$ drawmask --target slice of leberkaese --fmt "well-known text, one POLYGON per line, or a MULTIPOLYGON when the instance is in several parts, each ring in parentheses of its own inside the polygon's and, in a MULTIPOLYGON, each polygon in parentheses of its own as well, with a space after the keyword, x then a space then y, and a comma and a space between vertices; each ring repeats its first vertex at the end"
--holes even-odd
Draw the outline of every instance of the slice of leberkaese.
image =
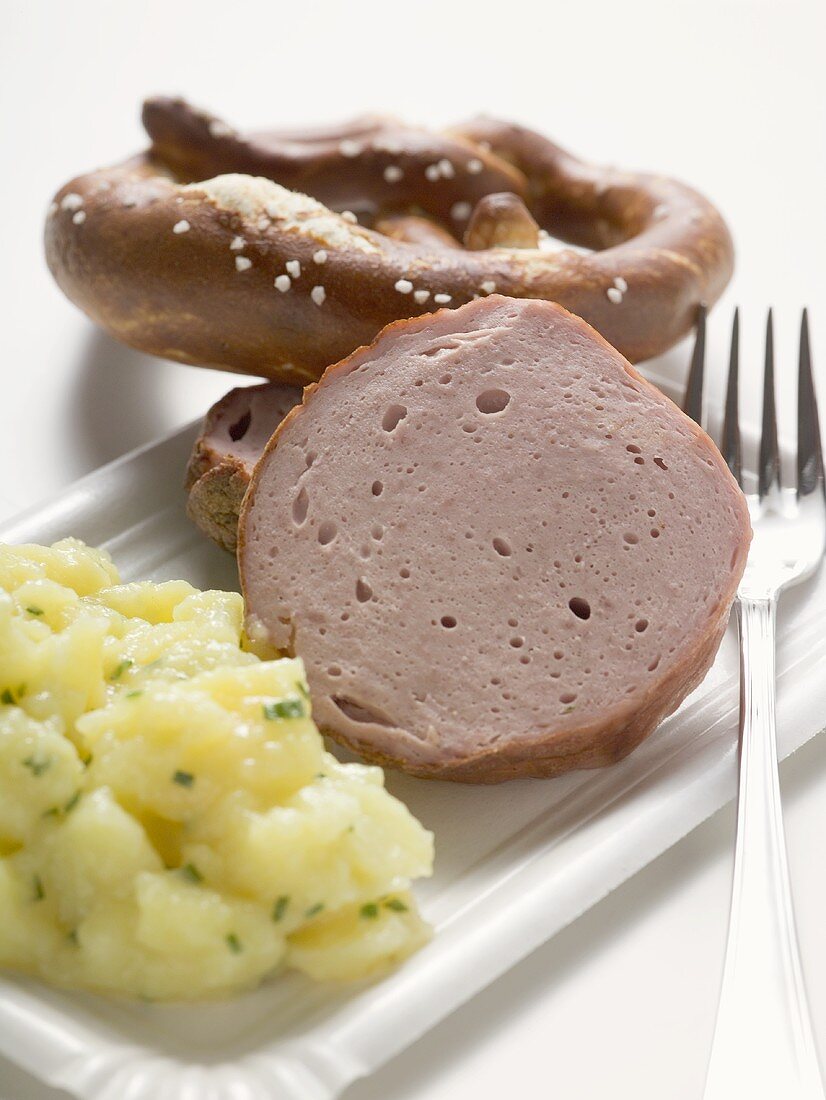
POLYGON ((269 382, 255 386, 234 388, 210 408, 194 446, 186 471, 185 488, 188 493, 187 514, 202 531, 225 549, 234 552, 236 548, 238 519, 242 499, 251 479, 253 468, 274 430, 289 410, 301 401, 302 388, 277 382, 269 382))
POLYGON ((423 776, 483 783, 611 764, 639 745, 703 678, 719 646, 749 547, 750 527, 746 501, 710 438, 583 321, 551 303, 491 296, 452 310, 391 324, 372 343, 331 368, 282 422, 257 465, 241 512, 239 562, 250 631, 305 662, 316 720, 330 736, 371 760, 423 776))

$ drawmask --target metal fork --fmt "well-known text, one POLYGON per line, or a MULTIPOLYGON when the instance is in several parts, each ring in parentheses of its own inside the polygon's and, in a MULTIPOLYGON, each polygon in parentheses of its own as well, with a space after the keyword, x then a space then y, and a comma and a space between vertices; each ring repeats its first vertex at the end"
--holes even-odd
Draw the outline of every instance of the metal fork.
MULTIPOLYGON (((775 725, 775 618, 778 595, 788 587, 810 577, 823 558, 826 545, 826 498, 824 494, 823 461, 811 361, 807 312, 801 318, 798 385, 796 486, 782 488, 774 390, 773 322, 770 310, 766 327, 762 422, 756 491, 746 493, 755 537, 737 597, 741 650, 741 686, 737 831, 730 915, 723 980, 703 1100, 755 1100, 764 1096, 784 1100, 825 1100, 800 962, 789 878, 779 787, 775 725)), ((743 486, 738 408, 739 313, 734 314, 721 451, 736 480, 743 486)), ((685 400, 685 413, 701 423, 705 344, 705 309, 701 309, 685 400)))

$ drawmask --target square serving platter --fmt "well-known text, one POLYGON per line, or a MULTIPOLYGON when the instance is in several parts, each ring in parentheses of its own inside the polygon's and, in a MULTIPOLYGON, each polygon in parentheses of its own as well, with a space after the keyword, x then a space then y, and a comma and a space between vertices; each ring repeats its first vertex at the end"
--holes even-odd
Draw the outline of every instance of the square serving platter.
MULTIPOLYGON (((491 789, 423 781, 388 772, 387 784, 437 836, 434 878, 416 887, 424 914, 436 930, 431 943, 387 978, 372 984, 330 988, 290 974, 232 1001, 195 1006, 150 1005, 64 992, 17 976, 0 976, 0 1052, 34 1076, 83 1100, 332 1100, 352 1081, 375 1070, 724 805, 735 794, 738 669, 737 639, 731 626, 714 665, 704 682, 647 742, 616 767, 543 781, 514 781, 491 789)), ((197 429, 194 425, 88 475, 54 500, 0 527, 0 541, 47 543, 71 534, 111 552, 125 580, 183 577, 200 587, 237 588, 234 560, 203 538, 186 519, 180 478, 197 429)), ((826 630, 826 579, 821 576, 786 597, 779 618, 778 699, 780 753, 785 757, 818 732, 826 714, 826 630)))

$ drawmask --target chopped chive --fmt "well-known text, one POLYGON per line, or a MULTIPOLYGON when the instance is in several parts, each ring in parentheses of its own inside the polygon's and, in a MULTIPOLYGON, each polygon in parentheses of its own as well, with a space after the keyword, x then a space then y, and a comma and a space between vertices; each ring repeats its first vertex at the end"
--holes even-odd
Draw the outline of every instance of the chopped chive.
POLYGON ((44 614, 43 609, 35 606, 27 606, 25 610, 30 614, 34 616, 40 616, 44 614))
POLYGON ((46 818, 49 817, 54 817, 58 816, 59 812, 59 808, 56 806, 54 806, 43 812, 42 817, 46 818))
POLYGON ((139 696, 143 694, 142 690, 133 690, 125 693, 125 698, 134 698, 139 696))
POLYGON ((51 759, 42 760, 38 760, 30 756, 23 761, 23 765, 29 769, 35 777, 38 777, 50 767, 51 763, 51 759))
POLYGON ((230 950, 236 954, 241 953, 243 948, 240 940, 235 933, 231 933, 226 936, 226 941, 230 950))
POLYGON ((290 901, 289 896, 283 895, 277 899, 274 905, 272 913, 272 918, 274 922, 280 922, 284 916, 290 901))
POLYGON ((81 791, 76 791, 74 795, 68 800, 64 807, 64 814, 70 813, 77 805, 81 797, 81 791))
POLYGON ((276 702, 264 704, 263 709, 264 717, 269 720, 280 718, 290 718, 303 717, 305 713, 303 702, 297 697, 289 697, 276 702))
POLYGON ((0 695, 0 701, 5 705, 14 705, 15 699, 13 695, 11 690, 7 688, 0 695))
POLYGON ((370 902, 363 905, 360 910, 360 917, 367 919, 376 919, 379 915, 379 906, 374 902, 370 902))
POLYGON ((390 898, 383 903, 386 908, 396 912, 408 912, 408 907, 400 898, 390 898))
POLYGON ((173 782, 184 787, 188 788, 192 787, 195 781, 195 776, 191 773, 180 770, 174 772, 172 778, 173 782))
POLYGON ((118 664, 110 676, 110 680, 114 681, 119 679, 127 670, 133 666, 134 662, 131 658, 126 658, 118 664))
POLYGON ((45 896, 45 892, 40 875, 34 875, 33 879, 34 897, 36 901, 42 900, 45 896))
POLYGON ((23 683, 18 686, 17 691, 17 696, 18 700, 23 697, 26 693, 26 685, 27 684, 23 683))
POLYGON ((310 699, 310 694, 308 689, 306 685, 302 682, 298 682, 296 686, 299 692, 308 700, 310 699))
POLYGON ((66 936, 67 940, 75 946, 79 946, 79 942, 77 930, 73 929, 66 936))
POLYGON ((316 773, 315 779, 323 779, 327 778, 327 776, 325 772, 318 772, 320 773, 316 773))
POLYGON ((324 908, 324 903, 318 902, 313 905, 305 911, 305 918, 311 918, 321 912, 324 908))
POLYGON ((570 713, 575 710, 575 706, 573 705, 569 705, 564 708, 563 713, 564 714, 566 714, 570 713))
POLYGON ((188 863, 179 869, 182 876, 189 881, 195 883, 201 883, 203 880, 203 876, 198 869, 193 863, 188 863))

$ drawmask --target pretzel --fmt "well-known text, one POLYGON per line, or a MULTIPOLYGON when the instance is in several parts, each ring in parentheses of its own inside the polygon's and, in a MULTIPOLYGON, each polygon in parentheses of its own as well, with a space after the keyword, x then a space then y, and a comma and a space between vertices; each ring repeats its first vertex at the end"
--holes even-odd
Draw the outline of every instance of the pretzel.
POLYGON ((539 247, 541 229, 523 202, 514 194, 506 192, 488 195, 477 203, 464 235, 464 241, 467 248, 476 251, 499 247, 534 249, 539 247))
POLYGON ((180 361, 303 383, 372 338, 386 323, 493 293, 556 300, 591 323, 627 357, 635 362, 666 350, 691 328, 699 302, 714 303, 730 277, 734 257, 731 237, 718 211, 696 191, 668 178, 586 165, 534 131, 494 120, 479 120, 438 134, 370 117, 333 129, 301 133, 239 134, 222 121, 179 100, 157 98, 146 102, 142 116, 153 146, 137 158, 75 178, 57 193, 46 222, 46 251, 49 267, 66 295, 112 335, 144 351, 180 361), (536 225, 594 253, 535 247, 536 225))

